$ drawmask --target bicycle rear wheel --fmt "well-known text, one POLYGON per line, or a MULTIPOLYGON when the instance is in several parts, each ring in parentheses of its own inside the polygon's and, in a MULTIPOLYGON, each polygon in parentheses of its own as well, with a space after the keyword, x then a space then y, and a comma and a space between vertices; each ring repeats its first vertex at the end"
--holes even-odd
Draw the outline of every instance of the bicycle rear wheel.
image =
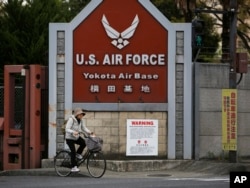
POLYGON ((68 176, 71 172, 71 156, 70 151, 63 150, 59 152, 58 152, 56 156, 54 158, 54 167, 57 174, 58 175, 63 177, 68 176))
POLYGON ((106 170, 106 161, 102 152, 91 152, 88 157, 87 162, 87 168, 89 173, 92 177, 99 178, 103 176, 106 170))

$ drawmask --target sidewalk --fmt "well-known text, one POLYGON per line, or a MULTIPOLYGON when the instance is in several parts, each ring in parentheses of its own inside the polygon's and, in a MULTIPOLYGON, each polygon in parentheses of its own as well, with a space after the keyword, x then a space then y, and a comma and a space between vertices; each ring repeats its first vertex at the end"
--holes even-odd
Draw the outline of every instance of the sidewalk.
MULTIPOLYGON (((186 176, 207 176, 212 175, 221 176, 228 175, 232 171, 250 171, 250 163, 230 163, 226 162, 206 161, 182 160, 143 160, 131 161, 107 161, 107 171, 105 175, 107 177, 127 177, 150 176, 154 177, 161 176, 186 176)), ((0 176, 57 176, 53 167, 53 162, 50 160, 43 160, 42 164, 42 168, 34 169, 24 169, 14 170, 0 171, 0 176)), ((82 175, 88 175, 86 171, 86 166, 84 166, 82 171, 82 175)))

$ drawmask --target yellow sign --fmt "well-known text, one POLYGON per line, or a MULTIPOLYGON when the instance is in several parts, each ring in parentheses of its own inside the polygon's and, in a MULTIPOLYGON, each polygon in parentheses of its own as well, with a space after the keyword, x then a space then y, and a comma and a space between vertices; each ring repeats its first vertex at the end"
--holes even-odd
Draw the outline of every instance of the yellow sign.
POLYGON ((223 150, 236 151, 237 149, 237 90, 235 89, 223 89, 222 92, 222 148, 223 150))

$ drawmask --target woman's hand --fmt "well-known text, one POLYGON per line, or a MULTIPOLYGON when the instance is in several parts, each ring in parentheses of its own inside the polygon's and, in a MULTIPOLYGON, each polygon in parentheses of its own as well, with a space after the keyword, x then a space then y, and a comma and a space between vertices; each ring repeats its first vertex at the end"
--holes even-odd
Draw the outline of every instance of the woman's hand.
POLYGON ((94 132, 90 132, 89 134, 91 137, 95 137, 95 136, 94 132))
POLYGON ((73 134, 73 136, 77 137, 79 134, 77 131, 74 131, 73 134))

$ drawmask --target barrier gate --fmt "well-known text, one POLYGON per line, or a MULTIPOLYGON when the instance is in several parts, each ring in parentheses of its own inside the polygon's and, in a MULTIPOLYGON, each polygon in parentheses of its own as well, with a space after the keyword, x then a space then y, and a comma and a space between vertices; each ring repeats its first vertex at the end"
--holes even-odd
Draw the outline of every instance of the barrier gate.
POLYGON ((41 166, 41 160, 43 156, 46 156, 48 135, 47 131, 48 109, 48 91, 47 93, 48 84, 47 67, 36 65, 6 65, 4 68, 4 111, 3 134, 3 170, 16 169, 20 169, 37 168, 41 166), (15 92, 17 91, 16 81, 17 83, 17 75, 23 86, 19 86, 23 92, 20 98, 16 98, 15 92), (23 109, 16 111, 17 105, 23 109), (21 120, 16 118, 16 116, 22 117, 21 120))

